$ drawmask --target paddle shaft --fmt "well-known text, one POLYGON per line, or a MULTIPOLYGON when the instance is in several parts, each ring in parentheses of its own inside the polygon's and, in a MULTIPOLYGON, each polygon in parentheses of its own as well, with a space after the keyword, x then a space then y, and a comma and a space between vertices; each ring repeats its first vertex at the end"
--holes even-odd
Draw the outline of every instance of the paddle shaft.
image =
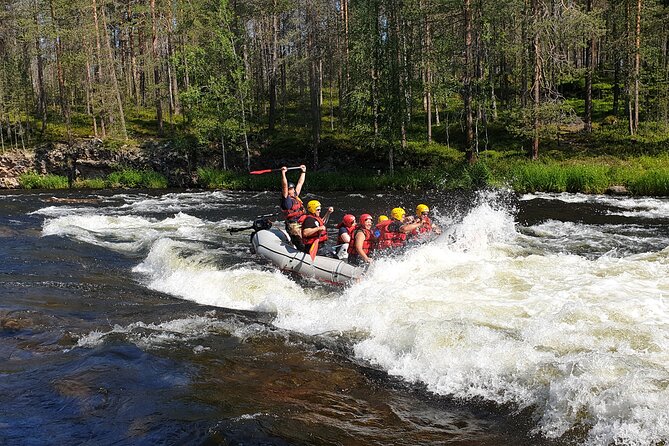
MULTIPOLYGON (((283 169, 279 168, 277 169, 269 169, 252 171, 249 173, 254 175, 268 173, 273 172, 280 171, 283 169)), ((299 166, 295 166, 297 167, 288 167, 287 170, 294 170, 302 168, 299 166)))

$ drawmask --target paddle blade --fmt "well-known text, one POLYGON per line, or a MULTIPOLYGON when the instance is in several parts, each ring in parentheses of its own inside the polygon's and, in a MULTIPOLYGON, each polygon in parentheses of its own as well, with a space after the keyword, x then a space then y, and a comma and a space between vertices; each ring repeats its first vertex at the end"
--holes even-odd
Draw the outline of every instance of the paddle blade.
POLYGON ((262 174, 272 172, 273 169, 264 169, 266 170, 260 170, 252 171, 249 173, 255 175, 259 174, 262 174))
POLYGON ((313 262, 314 260, 318 250, 319 241, 317 238, 316 240, 312 245, 309 251, 309 254, 313 262))

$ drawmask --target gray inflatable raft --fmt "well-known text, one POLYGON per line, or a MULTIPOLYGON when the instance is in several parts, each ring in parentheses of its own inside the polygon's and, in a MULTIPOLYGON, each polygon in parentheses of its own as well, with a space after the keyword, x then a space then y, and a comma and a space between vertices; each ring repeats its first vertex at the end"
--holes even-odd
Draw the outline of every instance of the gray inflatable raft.
POLYGON ((342 260, 318 255, 312 262, 310 255, 297 250, 291 242, 287 234, 283 230, 276 228, 258 230, 251 237, 252 248, 255 253, 268 260, 283 271, 290 271, 306 277, 315 279, 333 284, 345 284, 359 279, 364 271, 364 267, 351 265, 342 260))

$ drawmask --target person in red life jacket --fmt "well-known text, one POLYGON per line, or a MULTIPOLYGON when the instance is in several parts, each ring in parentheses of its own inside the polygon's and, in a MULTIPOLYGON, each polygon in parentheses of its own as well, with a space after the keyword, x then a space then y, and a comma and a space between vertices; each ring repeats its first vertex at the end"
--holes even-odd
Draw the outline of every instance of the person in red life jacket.
POLYGON ((321 248, 328 238, 326 228, 326 224, 330 215, 334 209, 330 206, 324 216, 320 218, 321 204, 318 200, 312 200, 307 203, 306 209, 307 213, 300 217, 299 222, 301 225, 301 229, 303 252, 309 253, 312 245, 316 240, 319 240, 319 253, 321 253, 321 248))
POLYGON ((415 235, 424 234, 432 232, 436 234, 441 234, 441 229, 437 225, 433 223, 429 217, 429 207, 424 204, 419 204, 416 208, 416 216, 414 217, 414 221, 419 221, 423 224, 412 233, 415 235))
POLYGON ((372 263, 372 260, 369 256, 373 248, 375 238, 372 232, 373 220, 372 216, 369 214, 362 214, 360 217, 360 223, 357 225, 353 235, 353 243, 350 244, 348 250, 348 260, 350 264, 358 265, 363 263, 372 263))
POLYGON ((406 242, 408 235, 421 226, 421 222, 414 222, 406 217, 406 211, 402 208, 398 207, 391 210, 391 218, 378 224, 377 227, 380 233, 377 242, 377 247, 379 250, 402 247, 406 242))
POLYGON ((303 204, 299 196, 305 180, 306 172, 306 165, 300 165, 301 172, 296 186, 293 182, 288 182, 286 175, 287 167, 283 166, 281 169, 282 181, 282 193, 280 207, 285 220, 285 226, 286 230, 297 249, 302 250, 301 237, 301 227, 299 220, 305 213, 303 204))
POLYGON ((389 220, 388 216, 384 215, 380 215, 377 220, 377 222, 372 232, 373 232, 374 236, 374 248, 377 248, 378 241, 381 234, 381 227, 380 225, 384 222, 389 220))
POLYGON ((339 246, 337 250, 337 257, 340 259, 346 259, 348 256, 348 250, 352 237, 355 226, 356 220, 354 215, 350 214, 344 215, 342 220, 337 226, 338 232, 338 236, 337 245, 339 246))

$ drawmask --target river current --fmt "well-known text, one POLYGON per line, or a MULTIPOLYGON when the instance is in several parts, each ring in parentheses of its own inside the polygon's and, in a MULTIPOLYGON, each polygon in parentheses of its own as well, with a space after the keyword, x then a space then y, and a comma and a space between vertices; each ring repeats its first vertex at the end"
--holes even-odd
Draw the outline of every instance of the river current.
POLYGON ((359 283, 335 288, 285 275, 249 253, 249 232, 229 233, 230 228, 249 226, 256 216, 278 211, 278 194, 222 191, 28 192, 0 192, 0 445, 76 444, 109 445, 161 444, 262 445, 651 445, 669 442, 669 200, 561 194, 514 195, 504 191, 416 196, 386 193, 305 195, 335 207, 335 221, 345 212, 381 214, 400 204, 409 210, 425 201, 444 234, 397 257, 378 259, 359 283))

